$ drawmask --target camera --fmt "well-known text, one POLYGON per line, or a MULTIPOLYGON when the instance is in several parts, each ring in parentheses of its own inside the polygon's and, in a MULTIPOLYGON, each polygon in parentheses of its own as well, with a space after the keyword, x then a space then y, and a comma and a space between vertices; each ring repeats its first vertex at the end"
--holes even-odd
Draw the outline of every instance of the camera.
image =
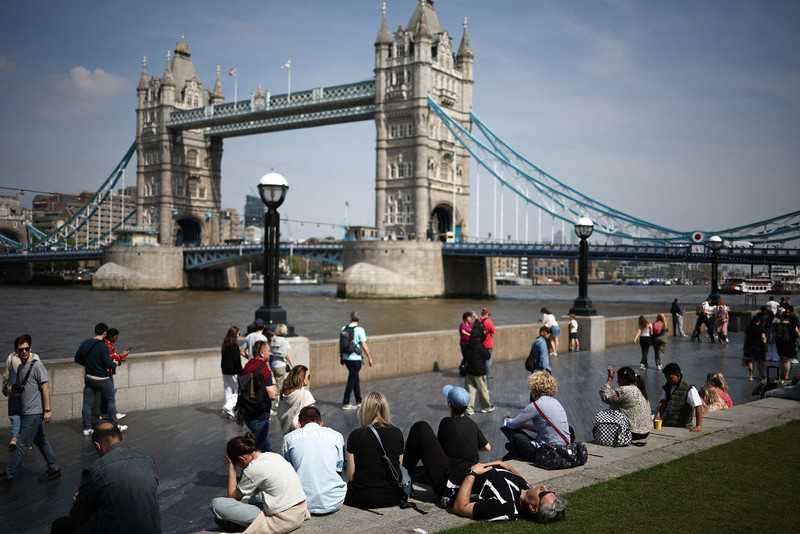
POLYGON ((18 394, 24 392, 25 388, 23 385, 17 384, 12 384, 11 387, 11 393, 14 394, 18 394))

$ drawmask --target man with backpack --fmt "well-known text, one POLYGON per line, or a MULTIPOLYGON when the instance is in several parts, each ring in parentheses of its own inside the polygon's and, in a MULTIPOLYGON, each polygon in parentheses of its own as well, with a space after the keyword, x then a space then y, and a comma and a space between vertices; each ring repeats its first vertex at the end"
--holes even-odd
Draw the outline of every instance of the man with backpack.
POLYGON ((373 367, 373 361, 366 343, 367 337, 364 329, 358 325, 359 317, 359 312, 353 311, 350 315, 350 323, 340 330, 340 342, 339 351, 341 364, 346 366, 348 370, 348 378, 344 394, 342 406, 343 410, 357 409, 362 401, 359 374, 363 361, 362 354, 367 355, 369 367, 373 367), (350 405, 351 392, 355 395, 356 405, 350 405))
POLYGON ((255 341, 253 348, 253 358, 247 362, 238 378, 239 388, 236 410, 237 415, 236 422, 240 427, 244 422, 256 438, 255 446, 260 452, 272 452, 272 447, 268 436, 271 402, 277 398, 278 394, 277 388, 274 384, 269 362, 270 348, 268 341, 255 341))
POLYGON ((490 310, 487 308, 483 308, 482 311, 481 316, 478 320, 484 328, 485 335, 483 343, 489 353, 489 358, 486 362, 486 374, 487 382, 490 377, 490 372, 492 360, 491 361, 493 350, 493 336, 496 332, 496 328, 493 322, 490 318, 490 310))
POLYGON ((127 430, 127 425, 118 424, 115 397, 115 391, 112 374, 117 365, 111 358, 110 350, 104 340, 109 327, 104 323, 98 323, 94 330, 94 337, 86 339, 78 348, 74 357, 75 362, 85 367, 82 415, 83 435, 88 437, 94 432, 91 423, 92 409, 95 399, 99 396, 103 408, 107 408, 110 422, 115 425, 122 431, 127 430))

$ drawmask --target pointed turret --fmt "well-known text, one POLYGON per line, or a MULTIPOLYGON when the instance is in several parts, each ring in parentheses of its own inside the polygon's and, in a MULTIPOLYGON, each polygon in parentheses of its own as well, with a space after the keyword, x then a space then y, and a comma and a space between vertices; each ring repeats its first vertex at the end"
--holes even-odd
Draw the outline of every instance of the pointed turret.
POLYGON ((463 27, 464 29, 463 35, 458 52, 457 56, 459 65, 461 64, 463 59, 467 58, 472 59, 474 58, 468 36, 467 28, 468 24, 467 17, 464 17, 463 27))
POLYGON ((168 50, 166 57, 167 58, 165 70, 162 79, 162 86, 174 86, 175 84, 172 72, 172 69, 170 52, 168 50))
POLYGON ((216 79, 212 94, 211 95, 211 104, 215 105, 220 104, 224 102, 224 94, 222 88, 220 71, 221 73, 220 65, 217 65, 216 70, 216 79))
POLYGON ((386 18, 386 3, 384 2, 381 9, 382 13, 382 19, 377 38, 375 44, 391 44, 391 35, 388 29, 388 26, 386 18))
POLYGON ((424 0, 420 0, 420 15, 418 19, 417 26, 413 30, 417 38, 428 38, 431 36, 430 31, 427 20, 426 11, 424 8, 424 0))
POLYGON ((148 80, 146 67, 147 63, 146 57, 143 57, 142 62, 142 70, 139 82, 137 89, 139 91, 146 91, 148 86, 148 80))

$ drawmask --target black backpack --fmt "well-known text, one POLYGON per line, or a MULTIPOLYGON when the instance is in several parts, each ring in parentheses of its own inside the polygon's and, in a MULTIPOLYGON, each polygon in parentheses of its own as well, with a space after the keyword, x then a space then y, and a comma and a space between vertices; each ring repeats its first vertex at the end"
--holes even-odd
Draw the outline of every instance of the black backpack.
POLYGON ((251 373, 239 375, 238 381, 239 387, 238 397, 236 409, 242 409, 246 416, 252 417, 260 415, 269 409, 271 403, 266 390, 266 382, 261 370, 267 364, 262 364, 251 373))
POLYGON ((339 344, 340 354, 350 354, 352 353, 361 354, 361 347, 355 343, 354 339, 355 335, 354 331, 355 327, 347 325, 340 331, 339 344))

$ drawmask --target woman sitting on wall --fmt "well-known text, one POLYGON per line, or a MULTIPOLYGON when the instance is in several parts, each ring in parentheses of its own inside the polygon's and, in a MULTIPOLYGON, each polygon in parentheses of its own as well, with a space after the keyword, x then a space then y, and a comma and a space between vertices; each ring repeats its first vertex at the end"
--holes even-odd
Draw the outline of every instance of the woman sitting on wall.
POLYGON ((633 440, 641 440, 647 437, 652 427, 651 409, 649 404, 646 386, 643 378, 635 373, 631 367, 624 367, 615 373, 612 366, 608 366, 608 376, 605 384, 601 387, 600 396, 602 401, 609 404, 611 408, 620 412, 626 417, 631 428, 633 440), (620 388, 611 389, 611 385, 615 374, 620 388))
POLYGON ((311 377, 307 367, 302 365, 298 365, 293 367, 283 385, 280 396, 281 401, 278 407, 278 416, 282 430, 285 435, 299 427, 298 417, 301 409, 306 406, 312 405, 316 402, 313 396, 308 389, 309 382, 311 377))

